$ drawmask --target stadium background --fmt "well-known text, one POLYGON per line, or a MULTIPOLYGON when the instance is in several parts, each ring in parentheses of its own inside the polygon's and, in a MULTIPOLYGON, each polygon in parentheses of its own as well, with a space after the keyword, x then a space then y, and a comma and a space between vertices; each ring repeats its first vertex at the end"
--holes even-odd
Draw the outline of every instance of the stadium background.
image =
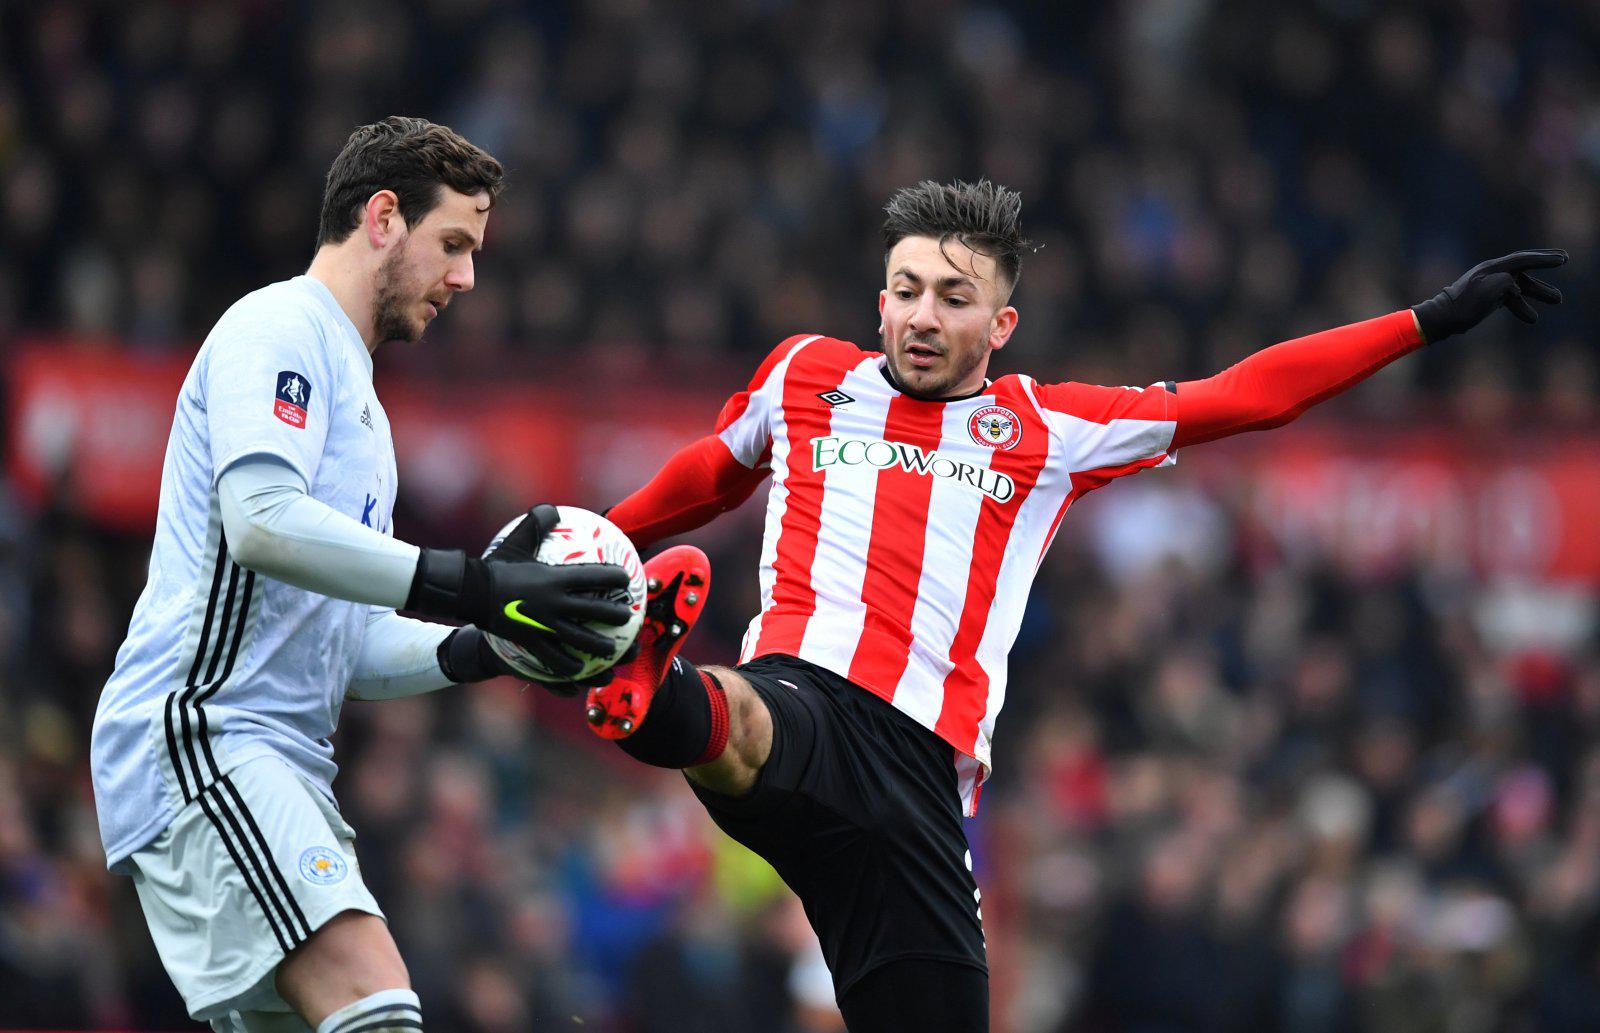
MULTIPOLYGON (((804 329, 867 341, 881 272, 876 212, 892 189, 925 177, 989 176, 1023 191, 1033 253, 1017 296, 1023 324, 995 369, 1115 384, 1203 376, 1272 341, 1417 302, 1480 259, 1520 247, 1567 247, 1566 303, 1531 331, 1505 317, 1396 367, 1287 430, 1193 450, 1177 467, 1083 500, 1047 560, 1015 655, 994 780, 972 829, 992 958, 997 1031, 1558 1031, 1600 1027, 1600 681, 1595 596, 1600 574, 1594 264, 1600 221, 1600 8, 1575 2, 1132 0, 1096 5, 602 0, 585 3, 0 3, 0 325, 7 465, 0 487, 0 1027, 190 1029, 151 948, 128 883, 104 874, 85 764, 89 720, 144 575, 154 487, 177 381, 210 322, 241 293, 305 268, 325 169, 351 127, 397 111, 447 122, 506 161, 511 179, 477 266, 479 286, 416 346, 388 345, 376 358, 401 449, 400 536, 473 548, 509 514, 536 500, 606 506, 697 432, 778 339, 804 329)), ((436 1030, 819 1031, 839 1028, 799 910, 767 872, 716 836, 676 777, 626 764, 582 731, 572 705, 500 684, 345 710, 338 792, 436 1030)), ((712 551, 720 580, 693 655, 726 661, 754 604, 758 521, 750 506, 695 537, 712 551)))

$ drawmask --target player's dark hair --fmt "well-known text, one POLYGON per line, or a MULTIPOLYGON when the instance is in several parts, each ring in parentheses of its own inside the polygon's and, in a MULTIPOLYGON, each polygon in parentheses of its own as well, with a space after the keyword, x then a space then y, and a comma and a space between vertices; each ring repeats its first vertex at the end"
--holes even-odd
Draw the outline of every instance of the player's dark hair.
POLYGON ((505 172, 497 160, 449 128, 420 118, 394 116, 360 127, 352 133, 327 173, 316 247, 343 242, 360 224, 361 210, 374 193, 387 189, 397 194, 400 215, 412 227, 439 204, 442 185, 468 195, 487 191, 491 208, 501 188, 505 172))
POLYGON ((897 191, 885 206, 886 218, 883 228, 885 264, 893 248, 906 237, 925 236, 937 239, 942 250, 946 242, 953 239, 996 261, 1006 294, 1014 287, 1020 274, 1022 254, 1028 243, 1021 235, 1020 218, 1022 200, 1020 194, 981 178, 976 184, 959 181, 944 185, 929 179, 897 191))

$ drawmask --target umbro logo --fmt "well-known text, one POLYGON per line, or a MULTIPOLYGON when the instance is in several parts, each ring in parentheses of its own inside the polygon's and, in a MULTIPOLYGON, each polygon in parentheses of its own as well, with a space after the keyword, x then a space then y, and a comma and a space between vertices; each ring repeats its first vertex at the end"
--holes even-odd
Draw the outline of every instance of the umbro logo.
POLYGON ((837 407, 854 402, 855 398, 840 390, 835 389, 818 393, 817 397, 830 406, 837 407))
POLYGON ((369 405, 364 405, 362 413, 360 417, 360 422, 370 430, 374 429, 369 405))

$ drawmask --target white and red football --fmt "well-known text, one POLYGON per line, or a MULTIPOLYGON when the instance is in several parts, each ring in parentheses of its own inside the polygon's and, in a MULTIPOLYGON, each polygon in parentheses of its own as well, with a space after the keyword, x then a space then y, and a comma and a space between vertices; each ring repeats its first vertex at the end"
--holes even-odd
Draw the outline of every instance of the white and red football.
MULTIPOLYGON (((535 559, 553 565, 609 563, 621 566, 629 575, 629 585, 607 596, 630 607, 630 621, 620 626, 588 621, 587 626, 613 642, 613 649, 605 655, 574 654, 586 662, 573 680, 591 677, 614 665, 634 642, 642 622, 646 600, 646 580, 640 555, 626 535, 606 518, 580 507, 558 506, 559 522, 539 546, 535 559)), ((542 663, 518 645, 492 634, 487 635, 491 649, 521 675, 537 681, 564 681, 569 679, 552 674, 542 663)), ((503 527, 491 541, 484 554, 498 547, 507 535, 527 517, 524 513, 503 527)))

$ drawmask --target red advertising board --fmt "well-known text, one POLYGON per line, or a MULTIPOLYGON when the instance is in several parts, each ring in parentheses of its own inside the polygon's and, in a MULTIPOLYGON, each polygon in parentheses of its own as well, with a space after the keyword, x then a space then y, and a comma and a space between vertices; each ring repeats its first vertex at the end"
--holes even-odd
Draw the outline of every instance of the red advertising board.
POLYGON ((25 497, 38 500, 65 493, 82 512, 117 527, 134 529, 152 526, 165 447, 185 366, 165 359, 150 359, 112 349, 90 348, 59 349, 38 345, 19 348, 7 361, 8 473, 25 497))
MULTIPOLYGON (((1475 435, 1444 423, 1393 430, 1335 423, 1313 414, 1291 427, 1189 449, 1169 477, 1197 477, 1215 493, 1248 500, 1247 512, 1288 549, 1314 548, 1334 553, 1350 564, 1378 569, 1416 557, 1486 573, 1600 583, 1600 427, 1581 432, 1532 429, 1475 435)), ((724 397, 720 391, 660 382, 619 391, 579 379, 565 386, 518 384, 446 388, 431 382, 381 380, 382 397, 395 431, 404 489, 417 506, 446 505, 485 491, 510 510, 537 498, 603 506, 644 482, 674 448, 707 431, 724 397)), ((66 492, 76 508, 109 525, 136 531, 153 526, 165 445, 187 360, 149 359, 118 350, 40 346, 19 349, 7 359, 9 474, 27 497, 39 502, 66 492)))
POLYGON ((1191 450, 1179 460, 1219 490, 1247 492, 1250 513, 1279 541, 1292 548, 1316 547, 1357 568, 1378 570, 1416 558, 1437 569, 1455 567, 1489 575, 1600 582, 1600 432, 1515 430, 1490 436, 1441 425, 1385 430, 1307 420, 1286 429, 1249 435, 1191 450))
MULTIPOLYGON (((698 393, 677 387, 604 392, 590 380, 570 387, 513 383, 461 386, 383 379, 380 394, 393 426, 403 487, 420 504, 447 504, 484 492, 505 500, 509 511, 532 500, 553 499, 597 506, 608 504, 645 481, 675 448, 709 429, 724 398, 720 393, 698 393)), ((26 498, 38 504, 66 495, 76 509, 111 527, 137 532, 153 527, 166 444, 189 358, 150 358, 118 350, 33 344, 6 356, 8 474, 26 498)))

